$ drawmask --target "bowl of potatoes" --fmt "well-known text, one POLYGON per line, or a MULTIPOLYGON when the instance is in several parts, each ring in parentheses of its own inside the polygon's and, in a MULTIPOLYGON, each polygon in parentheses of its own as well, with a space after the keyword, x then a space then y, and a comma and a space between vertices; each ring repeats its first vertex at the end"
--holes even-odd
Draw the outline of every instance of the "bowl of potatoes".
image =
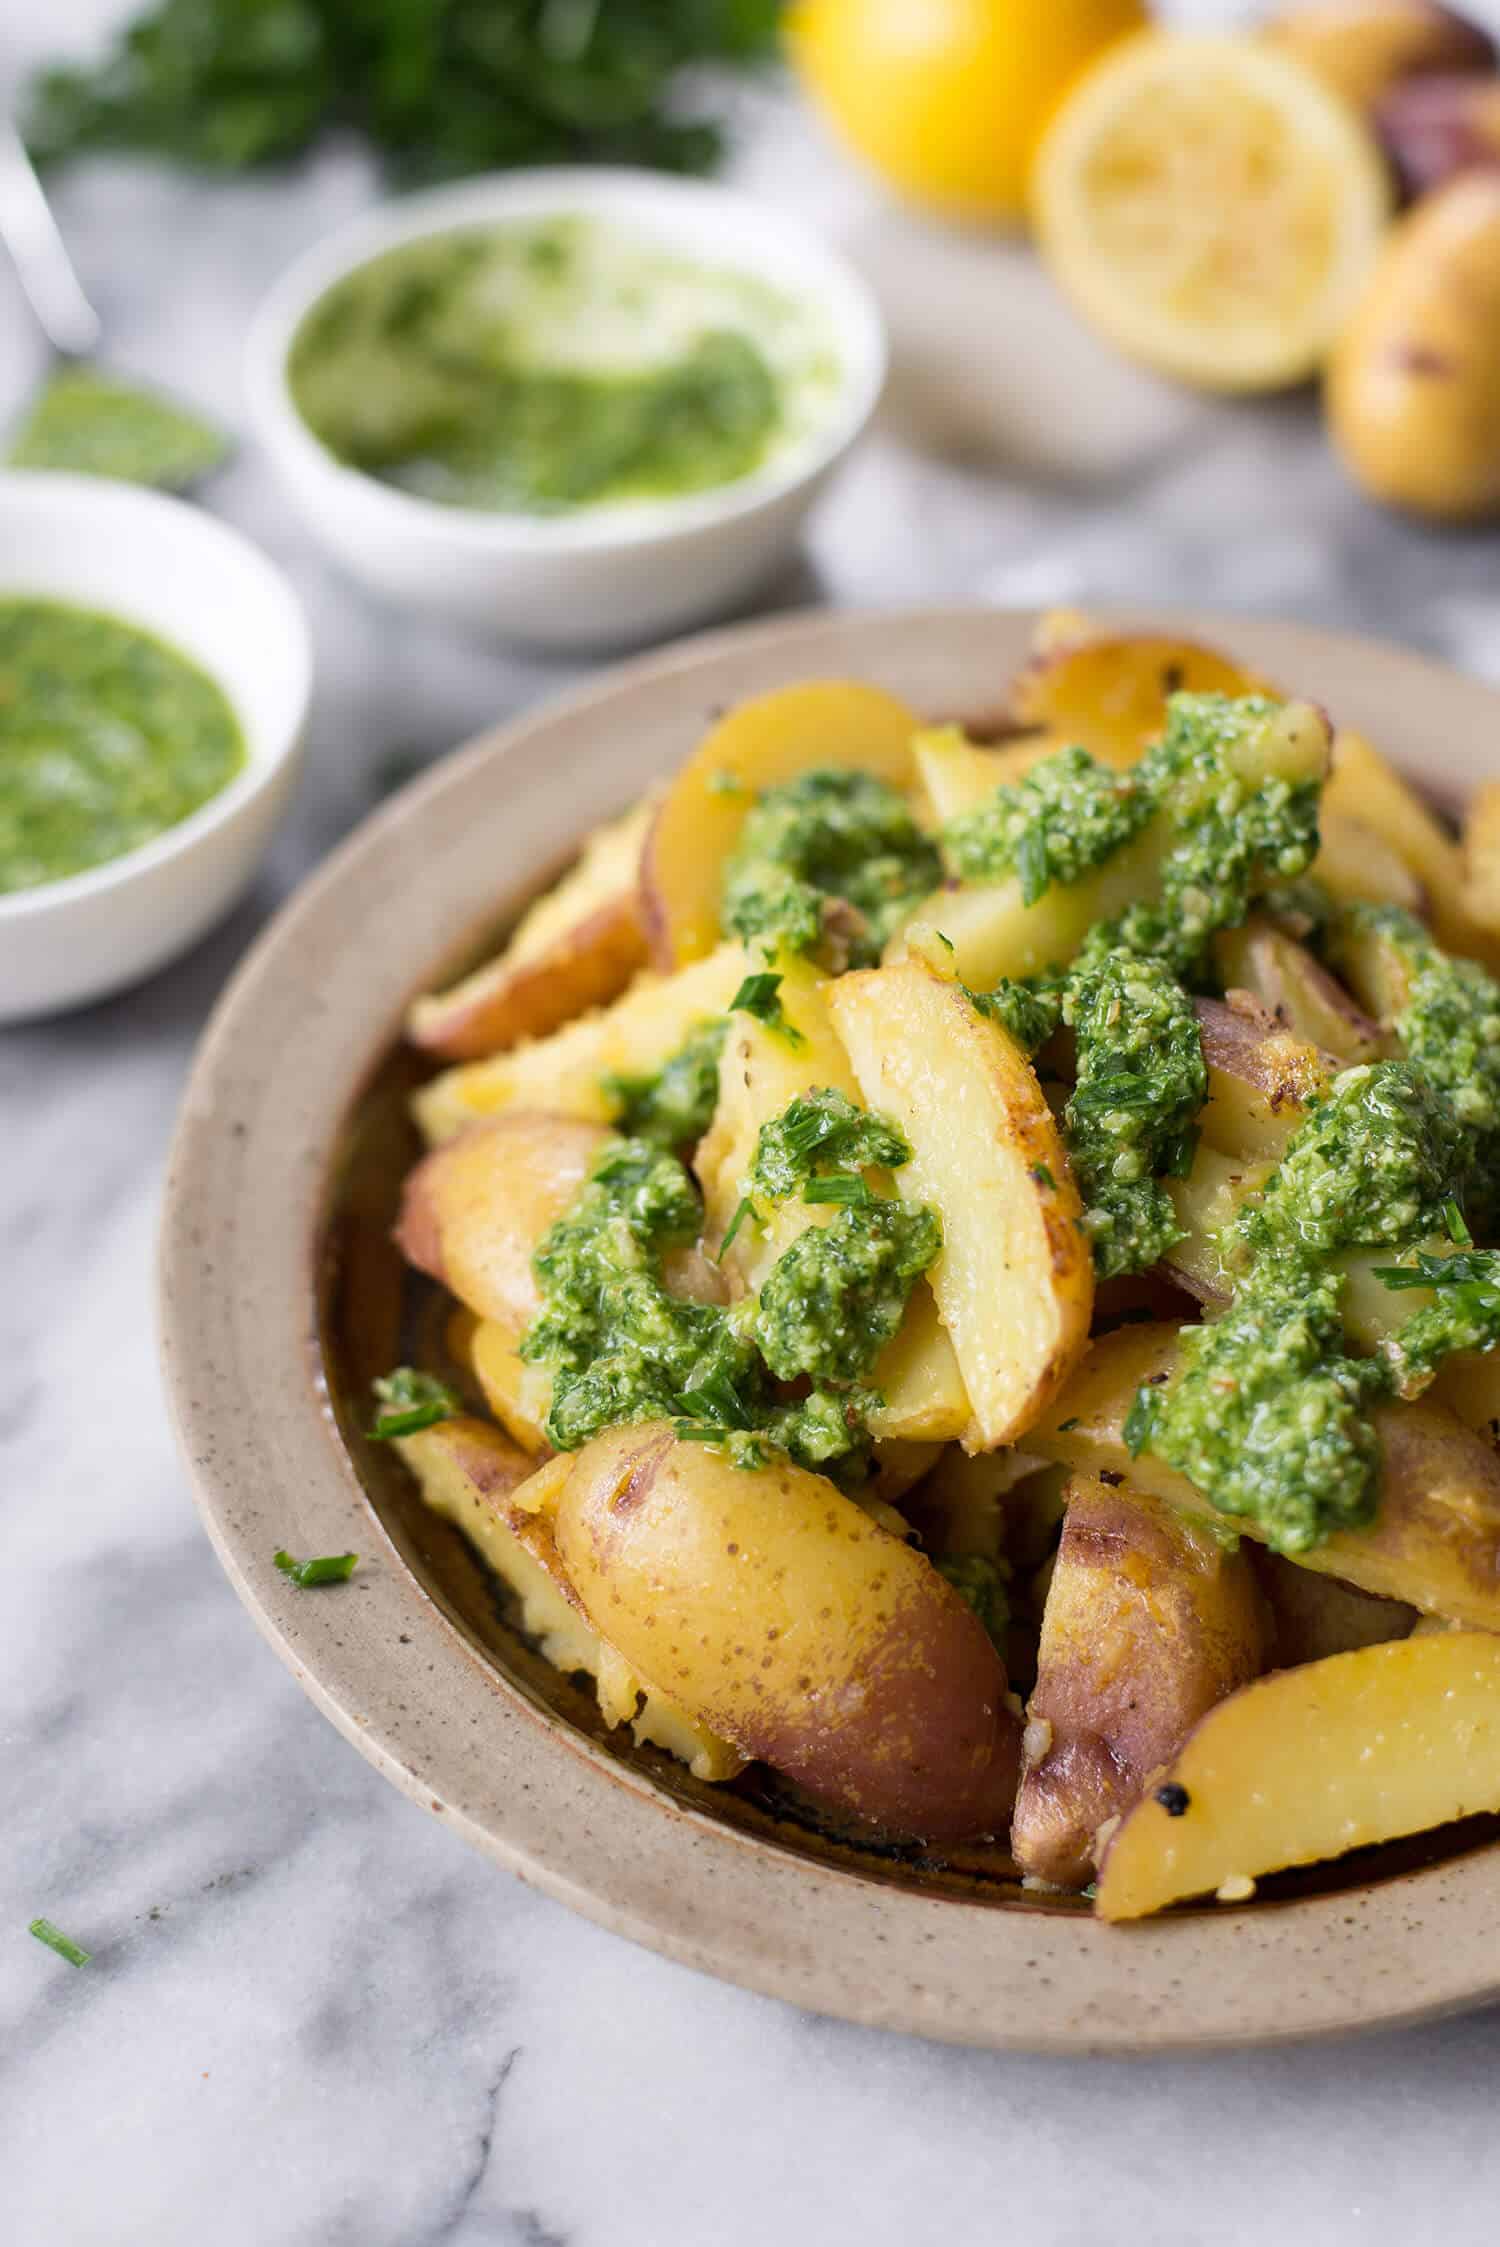
POLYGON ((973 2044, 1062 2051, 1164 2049, 1326 2034, 1475 2003, 1500 1987, 1479 1935, 1500 1894, 1500 1218, 1489 1199, 1500 1137, 1500 714, 1495 692, 1398 648, 1265 621, 1131 611, 1088 617, 969 610, 758 623, 650 656, 453 756, 367 821, 286 909, 225 995, 199 1056, 174 1146, 162 1240, 162 1330, 169 1394, 205 1524, 247 1609, 317 1703, 373 1763, 494 1859, 613 1929, 703 1969, 831 2014, 973 2044))

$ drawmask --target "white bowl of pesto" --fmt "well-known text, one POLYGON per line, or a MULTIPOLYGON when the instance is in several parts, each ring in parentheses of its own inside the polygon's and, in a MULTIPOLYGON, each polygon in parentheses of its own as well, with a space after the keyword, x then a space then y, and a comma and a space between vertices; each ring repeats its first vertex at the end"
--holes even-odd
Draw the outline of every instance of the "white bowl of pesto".
POLYGON ((280 573, 239 534, 183 502, 99 478, 20 472, 0 475, 0 1022, 20 1021, 99 998, 138 979, 185 948, 228 908, 252 877, 285 807, 297 774, 311 675, 310 645, 298 602, 280 573))
POLYGON ((248 350, 252 417, 296 504, 339 560, 381 596, 499 637, 559 648, 638 641, 728 611, 773 577, 794 546, 809 506, 875 410, 886 368, 883 327, 868 291, 844 261, 791 219, 728 189, 628 170, 557 170, 489 177, 417 196, 366 215, 308 253, 278 284, 258 315, 248 350))

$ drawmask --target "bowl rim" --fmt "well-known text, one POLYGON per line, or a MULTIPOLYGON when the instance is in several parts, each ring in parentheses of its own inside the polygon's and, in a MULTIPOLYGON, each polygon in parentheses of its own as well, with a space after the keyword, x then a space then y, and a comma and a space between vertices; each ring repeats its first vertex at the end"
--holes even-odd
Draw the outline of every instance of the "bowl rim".
MULTIPOLYGON (((113 480, 48 470, 0 470, 0 521, 11 494, 93 520, 140 513, 168 526, 168 535, 198 544, 234 568, 258 576, 273 605, 278 607, 289 679, 288 716, 277 737, 257 746, 245 734, 236 694, 211 662, 152 626, 139 625, 210 677, 229 703, 245 739, 245 762, 226 784, 191 813, 146 842, 81 873, 0 895, 0 928, 91 901, 132 884, 191 854, 276 782, 299 749, 308 716, 313 682, 312 640, 306 614, 287 574, 253 541, 230 524, 173 495, 113 480)), ((71 603, 64 592, 26 593, 23 554, 15 581, 0 582, 0 601, 31 598, 91 608, 132 625, 128 607, 101 607, 97 601, 71 603)))
MULTIPOLYGON (((245 349, 245 386, 252 417, 269 449, 384 518, 392 534, 419 529, 468 549, 560 554, 628 549, 731 525, 822 478, 856 441, 874 414, 887 379, 888 349, 884 323, 871 289, 844 254, 767 201, 729 185, 622 166, 559 166, 486 174, 397 197, 355 214, 303 252, 274 282, 253 317, 245 349), (844 360, 836 408, 778 461, 706 491, 546 516, 496 509, 461 509, 400 490, 342 462, 324 446, 298 411, 286 376, 291 349, 302 320, 337 281, 406 242, 514 216, 609 213, 622 205, 625 218, 654 209, 687 217, 729 209, 804 272, 804 279, 783 284, 789 292, 815 296, 830 316, 844 360)), ((751 274, 764 270, 750 249, 740 247, 720 262, 751 274)))
MULTIPOLYGON (((362 822, 260 938, 216 1008, 193 1070, 172 1149, 161 1238, 160 1325, 169 1406, 206 1529, 252 1618, 318 1706, 397 1786, 506 1868, 614 1931, 718 1976, 833 2016, 988 2048, 1103 2054, 1215 2049, 1306 2039, 1424 2019, 1484 2001, 1500 1987, 1481 1935, 1500 1901, 1500 1845, 1319 1896, 1178 1914, 1120 1929, 1031 1902, 973 1903, 807 1859, 680 1803, 532 1701, 464 1634, 396 1551, 339 1435, 322 1370, 313 1297, 320 1219, 339 1126, 393 1033, 410 986, 460 939, 409 891, 405 921, 381 901, 381 885, 435 864, 443 842, 550 784, 577 836, 578 770, 564 755, 570 735, 610 742, 657 704, 719 700, 806 675, 931 676, 943 651, 965 650, 950 708, 976 707, 1010 670, 997 651, 1027 643, 1038 612, 955 609, 805 614, 711 633, 635 661, 471 743, 362 822), (269 1554, 286 1530, 356 1540, 367 1559, 348 1590, 306 1599, 277 1574, 269 1554), (344 944, 363 1016, 345 1022, 327 993, 332 933, 344 944), (378 994, 355 914, 390 951, 378 994), (242 1399, 271 1381, 278 1414, 247 1414, 242 1399), (309 1011, 308 958, 318 959, 317 1004, 309 1011)), ((1497 691, 1388 643, 1255 618, 1139 606, 1094 611, 1101 621, 1227 642, 1258 672, 1302 683, 1367 727, 1404 697, 1478 778, 1500 713, 1497 691)))

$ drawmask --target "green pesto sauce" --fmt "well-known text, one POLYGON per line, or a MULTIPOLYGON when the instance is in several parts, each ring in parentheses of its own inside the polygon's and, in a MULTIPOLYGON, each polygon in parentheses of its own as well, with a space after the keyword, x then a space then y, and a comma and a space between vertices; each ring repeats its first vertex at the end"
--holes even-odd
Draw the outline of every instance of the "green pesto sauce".
POLYGON ((725 872, 721 917, 724 931, 746 941, 760 940, 801 953, 823 953, 837 965, 874 965, 887 939, 942 876, 938 849, 917 825, 901 792, 871 774, 844 768, 815 768, 782 786, 765 790, 750 811, 725 872))
POLYGON ((1116 852, 1145 824, 1153 808, 1151 796, 1134 778, 1102 765, 1081 747, 1071 747, 1045 758, 1018 782, 998 789, 994 797, 951 819, 943 829, 944 844, 957 872, 968 881, 993 881, 1012 871, 1019 877, 1024 903, 1035 903, 1053 883, 1072 884, 1116 852))
POLYGON ((9 462, 17 468, 79 473, 172 490, 181 489, 222 464, 231 449, 225 432, 159 395, 84 367, 68 367, 55 374, 30 409, 10 447, 9 462))
MULTIPOLYGON (((681 1433, 723 1445, 742 1466, 758 1465, 776 1448, 809 1466, 862 1471, 869 1452, 865 1418, 876 1398, 863 1379, 899 1325, 914 1282, 941 1249, 941 1229, 931 1211, 878 1197, 854 1174, 859 1198, 799 1235, 773 1268, 761 1293, 728 1308, 685 1300, 667 1291, 662 1262, 667 1251, 699 1237, 703 1211, 692 1178, 676 1157, 640 1140, 619 1140, 608 1148, 569 1211, 549 1232, 533 1260, 543 1306, 521 1343, 521 1355, 554 1375, 547 1434, 558 1449, 573 1450, 607 1427, 650 1418, 673 1418, 681 1433), (787 1397, 777 1384, 794 1385, 805 1393, 787 1397)), ((900 1135, 885 1128, 881 1157, 910 1157, 900 1135)), ((811 1169, 798 1182, 813 1189, 811 1169)))
POLYGON ((344 277, 313 306, 294 339, 288 365, 292 396, 307 426, 339 460, 419 497, 459 507, 543 514, 700 492, 742 479, 800 441, 828 417, 841 377, 819 310, 742 273, 687 261, 622 227, 581 217, 490 225, 406 243, 344 277))
POLYGON ((1157 1262, 1181 1235, 1162 1177, 1186 1173, 1196 1140, 1195 1120, 1207 1096, 1207 1075, 1197 1021, 1188 993, 1163 964, 1119 950, 1069 977, 1062 1011, 1077 1040, 1077 1077, 1064 1120, 1069 1155, 1086 1208, 1086 1227, 1101 1277, 1140 1271, 1157 1262))
POLYGON ((637 1076, 609 1073, 601 1083, 615 1110, 614 1119, 622 1135, 669 1149, 687 1146, 701 1138, 709 1129, 718 1097, 720 1056, 728 1026, 723 1016, 701 1023, 654 1075, 637 1076))
POLYGON ((0 894, 17 892, 84 872, 134 851, 179 823, 224 788, 245 763, 244 743, 233 711, 217 684, 174 649, 138 628, 108 616, 44 600, 0 599, 0 894))
POLYGON ((1252 1516, 1276 1549, 1296 1555, 1372 1517, 1380 1460, 1368 1407, 1453 1348, 1476 1346, 1475 1337, 1500 1338, 1500 1292, 1488 1266, 1455 1289, 1446 1307, 1424 1312, 1376 1359, 1349 1355, 1342 1326, 1340 1254, 1438 1235, 1451 1220, 1461 1138, 1445 1102, 1409 1063, 1384 1062, 1344 1071, 1295 1136, 1259 1203, 1238 1218, 1225 1248, 1226 1268, 1241 1275, 1229 1310, 1215 1322, 1183 1331, 1181 1373, 1166 1389, 1141 1392, 1128 1434, 1134 1450, 1149 1446, 1190 1479, 1226 1514, 1252 1516))

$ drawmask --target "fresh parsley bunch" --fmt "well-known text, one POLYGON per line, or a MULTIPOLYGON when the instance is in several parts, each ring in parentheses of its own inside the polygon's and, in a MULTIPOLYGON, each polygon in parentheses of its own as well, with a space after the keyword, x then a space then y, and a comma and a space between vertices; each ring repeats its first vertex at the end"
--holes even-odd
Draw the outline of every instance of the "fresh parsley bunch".
POLYGON ((45 162, 100 149, 140 151, 211 170, 232 171, 300 156, 329 128, 345 126, 366 136, 395 172, 406 177, 439 178, 545 162, 610 161, 686 171, 709 170, 722 152, 722 125, 681 113, 678 76, 688 65, 744 65, 764 58, 774 47, 781 0, 163 0, 132 22, 98 67, 46 69, 31 85, 23 124, 34 154, 45 162))

